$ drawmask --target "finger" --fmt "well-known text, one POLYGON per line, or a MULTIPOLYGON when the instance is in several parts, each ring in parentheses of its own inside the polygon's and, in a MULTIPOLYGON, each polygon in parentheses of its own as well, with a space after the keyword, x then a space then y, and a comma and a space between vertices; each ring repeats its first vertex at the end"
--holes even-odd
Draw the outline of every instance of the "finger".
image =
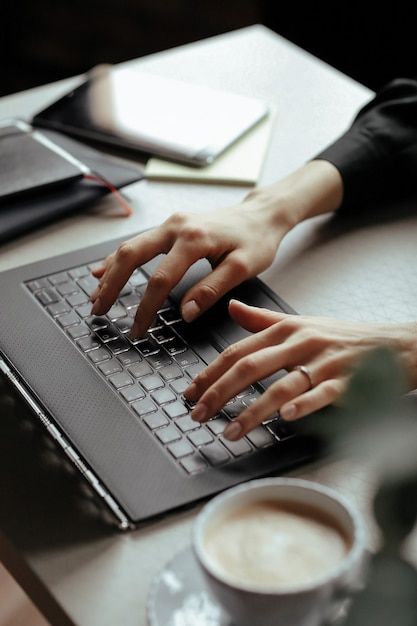
MULTIPOLYGON (((199 399, 191 414, 196 421, 205 421, 217 413, 231 397, 234 397, 237 393, 257 380, 264 378, 281 369, 293 359, 298 359, 297 348, 287 346, 270 346, 252 353, 241 359, 230 368, 203 393, 199 399)), ((309 384, 304 375, 300 372, 293 372, 290 377, 290 381, 295 379, 304 392, 309 384)), ((276 382, 266 393, 269 398, 271 390, 280 382, 276 382)), ((285 375, 284 380, 289 377, 285 375)), ((279 408, 275 404, 275 409, 279 408)))
POLYGON ((230 424, 226 428, 224 432, 225 438, 232 440, 238 440, 254 428, 266 420, 276 415, 283 403, 287 403, 307 391, 309 383, 297 370, 288 374, 274 384, 255 402, 246 409, 230 424))
POLYGON ((284 420, 292 421, 304 416, 312 412, 320 409, 332 403, 340 397, 345 391, 347 384, 347 378, 327 379, 312 389, 304 393, 298 397, 282 405, 280 412, 284 420))
MULTIPOLYGON (((227 347, 208 367, 195 377, 192 383, 184 392, 185 399, 195 403, 206 390, 243 358, 262 349, 272 346, 279 346, 286 340, 289 353, 288 361, 283 367, 287 369, 293 367, 299 358, 304 363, 312 350, 310 343, 297 340, 298 316, 282 314, 278 314, 282 320, 275 323, 249 337, 227 347)), ((259 375, 250 382, 258 380, 263 377, 259 375)), ((248 307, 256 312, 257 307, 248 307)), ((278 368, 271 371, 276 372, 278 368)))
POLYGON ((97 298, 101 288, 101 286, 105 279, 105 274, 108 268, 113 261, 114 257, 114 253, 110 254, 102 263, 93 268, 91 272, 93 276, 99 279, 99 285, 90 296, 90 300, 93 304, 97 298))
POLYGON ((188 322, 192 321, 212 306, 223 296, 234 287, 250 276, 250 269, 242 254, 235 251, 228 254, 224 260, 207 276, 191 288, 185 295, 182 300, 181 307, 181 311, 183 319, 188 322))
MULTIPOLYGON (((240 341, 227 347, 208 367, 195 377, 190 386, 184 391, 184 395, 187 400, 194 402, 212 385, 239 362, 246 357, 263 349, 279 345, 287 336, 287 331, 281 327, 278 323, 240 341)), ((258 374, 251 382, 263 377, 258 374)), ((239 390, 244 388, 243 384, 239 390)))
POLYGON ((121 290, 134 270, 159 254, 165 251, 168 235, 164 229, 158 229, 142 234, 121 244, 107 268, 105 274, 102 278, 102 283, 92 310, 93 315, 102 315, 108 311, 116 299, 121 290))
POLYGON ((238 300, 232 299, 229 304, 229 312, 232 318, 242 327, 252 332, 257 332, 266 328, 288 316, 284 313, 274 312, 264 308, 261 308, 248 305, 238 300))
POLYGON ((186 245, 182 242, 177 241, 150 278, 145 292, 143 296, 136 314, 134 323, 132 327, 131 336, 134 338, 142 336, 146 331, 154 318, 157 312, 175 285, 179 282, 191 265, 201 258, 201 249, 196 245, 190 244, 186 245))

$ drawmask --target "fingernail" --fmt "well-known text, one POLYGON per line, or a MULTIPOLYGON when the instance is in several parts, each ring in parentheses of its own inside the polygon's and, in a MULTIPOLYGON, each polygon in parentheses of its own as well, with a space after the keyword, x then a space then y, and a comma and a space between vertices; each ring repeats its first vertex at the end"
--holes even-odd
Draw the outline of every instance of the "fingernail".
POLYGON ((197 389, 197 387, 195 383, 192 383, 184 392, 183 394, 185 398, 189 400, 193 399, 196 395, 197 389))
POLYGON ((280 414, 283 419, 288 420, 294 419, 296 415, 297 409, 296 410, 296 405, 292 404, 291 404, 284 407, 280 410, 280 414))
POLYGON ((207 415, 208 411, 206 406, 204 404, 200 403, 194 407, 194 408, 191 414, 192 419, 199 422, 203 420, 204 420, 207 415))
POLYGON ((200 312, 200 308, 195 300, 192 300, 183 305, 181 312, 182 316, 182 317, 186 322, 190 322, 194 320, 198 315, 200 312))
POLYGON ((97 298, 95 301, 91 310, 91 312, 93 315, 97 315, 99 312, 101 308, 101 302, 100 298, 97 298))
POLYGON ((223 436, 227 439, 231 441, 233 441, 237 440, 240 436, 242 432, 242 428, 241 424, 237 421, 228 424, 223 433, 223 436))

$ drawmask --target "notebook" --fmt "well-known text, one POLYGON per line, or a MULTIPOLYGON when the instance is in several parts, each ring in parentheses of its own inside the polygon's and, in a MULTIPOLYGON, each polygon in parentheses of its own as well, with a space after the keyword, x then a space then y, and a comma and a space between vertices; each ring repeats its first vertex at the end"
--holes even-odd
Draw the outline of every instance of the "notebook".
POLYGON ((244 185, 251 186, 256 184, 260 177, 274 122, 274 113, 272 112, 230 147, 211 164, 201 168, 192 167, 155 158, 149 159, 145 169, 145 177, 151 180, 160 180, 185 182, 227 184, 244 185))

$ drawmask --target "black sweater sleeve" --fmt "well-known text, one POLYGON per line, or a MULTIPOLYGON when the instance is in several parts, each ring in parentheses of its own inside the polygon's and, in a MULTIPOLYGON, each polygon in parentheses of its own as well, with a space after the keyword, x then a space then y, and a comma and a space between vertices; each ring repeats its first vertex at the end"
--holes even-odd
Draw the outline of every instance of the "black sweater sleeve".
POLYGON ((361 210, 368 203, 417 191, 417 80, 409 79, 397 79, 389 84, 379 92, 373 100, 360 110, 348 131, 315 158, 329 161, 334 164, 341 174, 344 185, 343 203, 339 210, 347 211, 361 210))

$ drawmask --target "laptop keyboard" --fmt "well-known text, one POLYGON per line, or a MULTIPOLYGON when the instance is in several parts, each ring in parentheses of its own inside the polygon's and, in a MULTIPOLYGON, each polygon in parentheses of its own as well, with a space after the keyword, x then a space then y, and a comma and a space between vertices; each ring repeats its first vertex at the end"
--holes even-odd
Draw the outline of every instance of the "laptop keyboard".
MULTIPOLYGON (((258 397, 263 388, 257 384, 249 386, 228 402, 221 412, 204 425, 194 422, 190 417, 191 408, 182 396, 192 379, 208 365, 200 356, 202 342, 198 341, 199 349, 187 340, 187 326, 182 320, 177 306, 169 298, 162 306, 144 338, 132 341, 128 337, 140 299, 146 289, 147 275, 140 269, 136 269, 107 314, 103 316, 91 316, 90 296, 98 285, 97 279, 91 275, 91 268, 94 264, 77 267, 27 282, 26 286, 55 322, 86 357, 92 367, 96 368, 108 384, 130 408, 133 419, 151 431, 159 444, 166 450, 173 461, 189 474, 195 474, 211 467, 225 464, 293 436, 293 430, 276 414, 239 441, 231 443, 222 437, 226 424, 258 397)), ((215 356, 217 351, 207 343, 208 353, 215 356)))

